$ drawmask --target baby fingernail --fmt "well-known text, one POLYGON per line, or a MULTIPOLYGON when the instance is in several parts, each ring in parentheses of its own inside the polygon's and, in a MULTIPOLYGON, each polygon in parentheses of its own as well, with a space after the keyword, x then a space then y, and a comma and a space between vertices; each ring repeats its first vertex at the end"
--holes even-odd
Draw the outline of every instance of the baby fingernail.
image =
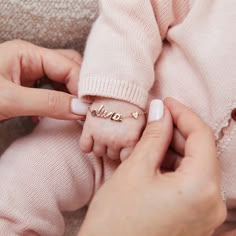
POLYGON ((162 100, 156 99, 154 100, 152 100, 152 101, 149 108, 148 122, 157 121, 161 119, 163 117, 164 113, 164 104, 162 100))
POLYGON ((90 105, 90 104, 82 102, 82 101, 77 98, 73 98, 71 101, 71 109, 73 113, 80 115, 86 115, 89 107, 90 105))

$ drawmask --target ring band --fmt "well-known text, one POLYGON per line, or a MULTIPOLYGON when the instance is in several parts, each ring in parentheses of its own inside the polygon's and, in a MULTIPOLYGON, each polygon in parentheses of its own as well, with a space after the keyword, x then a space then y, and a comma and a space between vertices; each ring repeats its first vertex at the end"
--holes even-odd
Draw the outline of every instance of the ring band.
POLYGON ((89 110, 92 116, 101 118, 105 119, 109 119, 113 121, 121 122, 126 118, 132 118, 137 120, 140 117, 138 116, 144 115, 147 113, 145 112, 141 112, 135 111, 130 113, 129 115, 125 116, 122 114, 116 112, 110 111, 110 112, 105 109, 104 105, 102 105, 97 109, 93 109, 89 108, 89 110))

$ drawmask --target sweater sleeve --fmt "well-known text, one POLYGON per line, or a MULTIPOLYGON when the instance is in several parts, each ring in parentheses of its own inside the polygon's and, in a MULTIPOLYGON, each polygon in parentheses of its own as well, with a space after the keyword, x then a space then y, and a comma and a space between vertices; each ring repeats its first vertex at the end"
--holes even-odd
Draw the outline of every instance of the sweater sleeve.
POLYGON ((99 5, 100 14, 92 29, 88 39, 80 76, 79 89, 79 96, 83 98, 89 96, 99 96, 117 99, 127 101, 145 109, 149 92, 154 82, 154 65, 162 49, 162 42, 166 34, 168 29, 180 15, 176 10, 173 2, 177 0, 100 0, 99 5))

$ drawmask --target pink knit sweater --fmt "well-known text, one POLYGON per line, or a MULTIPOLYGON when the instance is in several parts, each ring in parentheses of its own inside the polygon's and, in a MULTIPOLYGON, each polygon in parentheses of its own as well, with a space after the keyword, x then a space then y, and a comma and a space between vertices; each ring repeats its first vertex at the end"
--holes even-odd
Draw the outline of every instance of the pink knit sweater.
POLYGON ((100 0, 100 15, 93 28, 88 41, 83 64, 79 86, 79 96, 101 96, 124 100, 137 105, 145 109, 151 98, 164 98, 168 96, 174 97, 188 106, 203 118, 212 128, 215 134, 222 170, 223 180, 223 186, 229 200, 230 207, 236 207, 236 162, 234 158, 236 154, 236 123, 235 119, 236 97, 236 7, 235 0, 161 0, 111 0, 100 0))

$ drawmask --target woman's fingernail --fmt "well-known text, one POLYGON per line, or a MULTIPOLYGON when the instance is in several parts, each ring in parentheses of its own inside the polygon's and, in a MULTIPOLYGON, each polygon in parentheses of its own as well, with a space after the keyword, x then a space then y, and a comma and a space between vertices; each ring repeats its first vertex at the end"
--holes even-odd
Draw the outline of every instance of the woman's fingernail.
POLYGON ((163 117, 164 113, 164 104, 162 100, 155 99, 154 101, 153 99, 150 105, 148 118, 148 122, 157 121, 161 119, 163 117))
POLYGON ((80 115, 86 115, 89 107, 90 105, 90 104, 82 102, 82 101, 77 98, 73 98, 71 101, 71 109, 73 113, 80 115))

